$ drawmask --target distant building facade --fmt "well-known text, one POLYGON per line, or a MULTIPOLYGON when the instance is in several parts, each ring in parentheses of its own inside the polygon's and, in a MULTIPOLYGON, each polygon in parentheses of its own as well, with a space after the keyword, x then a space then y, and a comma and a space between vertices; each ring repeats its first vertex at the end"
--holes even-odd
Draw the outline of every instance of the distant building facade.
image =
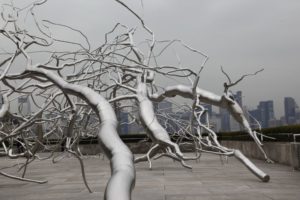
POLYGON ((200 118, 201 123, 206 124, 208 124, 211 118, 213 113, 212 106, 213 105, 207 104, 202 104, 202 106, 203 106, 205 110, 205 114, 201 116, 201 120, 200 118))
POLYGON ((299 108, 294 98, 290 97, 285 97, 284 100, 284 106, 285 116, 285 120, 286 124, 290 125, 292 124, 296 124, 299 116, 297 115, 299 112, 299 108))
POLYGON ((221 131, 231 131, 230 122, 230 114, 226 109, 220 108, 220 113, 221 127, 221 131))
POLYGON ((119 120, 120 124, 119 128, 120 127, 119 133, 121 134, 119 135, 125 135, 129 134, 129 113, 127 112, 119 112, 119 116, 120 118, 119 120))
POLYGON ((21 114, 25 116, 31 114, 31 106, 29 98, 29 96, 22 96, 18 97, 19 110, 21 113, 21 114))
POLYGON ((163 101, 158 103, 156 102, 153 103, 155 113, 159 112, 172 113, 172 103, 169 101, 165 100, 163 101))
POLYGON ((219 113, 213 112, 211 117, 210 120, 210 125, 213 131, 218 132, 220 132, 221 128, 221 124, 220 115, 219 113))
POLYGON ((243 91, 237 91, 236 94, 232 95, 234 96, 234 98, 238 104, 242 107, 243 107, 242 92, 243 91))
MULTIPOLYGON (((251 114, 252 118, 253 117, 258 121, 260 122, 262 128, 267 128, 275 125, 272 125, 275 123, 274 106, 274 102, 271 100, 267 101, 260 101, 258 107, 257 105, 257 109, 248 112, 251 114)), ((250 118, 250 122, 255 123, 256 123, 255 120, 251 119, 250 118)))
MULTIPOLYGON (((220 130, 223 131, 237 131, 241 130, 241 126, 230 114, 226 109, 220 108, 220 115, 219 115, 221 122, 220 130)), ((234 95, 233 93, 234 100, 239 104, 241 108, 243 108, 242 91, 237 91, 234 95)))
POLYGON ((259 104, 258 108, 260 112, 260 116, 262 128, 265 128, 270 127, 270 121, 273 120, 274 120, 274 104, 272 100, 268 100, 270 101, 261 101, 259 104))

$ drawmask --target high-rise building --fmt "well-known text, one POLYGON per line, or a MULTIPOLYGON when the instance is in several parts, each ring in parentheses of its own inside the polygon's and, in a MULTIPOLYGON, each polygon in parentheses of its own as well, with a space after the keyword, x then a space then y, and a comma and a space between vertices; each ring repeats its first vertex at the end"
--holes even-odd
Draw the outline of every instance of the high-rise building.
POLYGON ((258 128, 258 124, 257 124, 256 120, 259 122, 261 122, 261 117, 259 109, 254 109, 256 110, 249 110, 248 112, 250 116, 249 117, 249 121, 253 129, 258 128))
POLYGON ((24 116, 31 114, 31 105, 30 103, 29 96, 21 96, 18 98, 19 108, 19 109, 22 115, 26 115, 24 116))
MULTIPOLYGON (((253 119, 251 118, 255 118, 260 124, 262 128, 267 128, 273 126, 274 126, 275 121, 274 123, 275 118, 274 113, 274 104, 272 100, 268 100, 270 101, 260 101, 258 107, 257 105, 257 109, 249 111, 250 116, 251 115, 250 119, 250 123, 252 124, 256 124, 256 121, 253 119)), ((256 125, 255 127, 257 127, 256 125)))
POLYGON ((167 119, 168 117, 166 116, 172 114, 172 103, 166 100, 160 102, 159 103, 155 102, 153 103, 154 111, 156 115, 158 121, 169 133, 174 132, 171 130, 172 128, 169 121, 167 119))
POLYGON ((212 109, 212 105, 208 104, 202 104, 202 105, 204 108, 206 112, 206 113, 202 115, 200 119, 201 123, 206 124, 210 123, 209 122, 209 120, 212 116, 213 111, 212 109))
POLYGON ((119 127, 119 131, 120 135, 125 135, 129 134, 129 113, 127 112, 119 112, 119 118, 120 116, 119 120, 120 124, 119 127))
POLYGON ((128 124, 128 134, 146 134, 146 130, 147 131, 142 125, 135 122, 133 123, 128 124))
POLYGON ((163 101, 158 103, 154 102, 153 104, 155 112, 156 112, 159 111, 157 112, 171 113, 172 111, 172 103, 166 100, 163 101))
MULTIPOLYGON (((242 128, 241 124, 239 124, 230 114, 230 130, 233 131, 238 131, 242 130, 242 128)), ((243 108, 242 93, 242 91, 238 91, 234 94, 233 94, 235 101, 239 104, 241 108, 243 108)))
POLYGON ((221 125, 220 114, 213 112, 210 119, 210 125, 213 131, 218 132, 222 131, 221 130, 221 125))
POLYGON ((210 104, 205 104, 201 105, 206 109, 208 115, 211 116, 212 116, 213 112, 212 105, 210 104))
POLYGON ((234 98, 241 107, 243 107, 242 95, 242 91, 237 91, 235 95, 234 93, 234 98))
POLYGON ((269 127, 269 122, 275 118, 274 115, 274 104, 272 100, 268 100, 270 101, 263 101, 259 102, 258 108, 259 116, 262 128, 266 128, 269 127))
MULTIPOLYGON (((221 131, 236 131, 241 130, 241 126, 240 125, 230 114, 227 110, 220 108, 221 127, 221 131)), ((233 93, 234 100, 242 107, 243 107, 242 95, 242 91, 237 91, 234 95, 233 93)))
POLYGON ((297 114, 298 106, 294 99, 295 98, 289 97, 285 97, 284 100, 285 116, 286 125, 287 124, 295 124, 297 120, 297 114))
POLYGON ((226 109, 220 108, 220 112, 221 124, 221 131, 231 131, 230 122, 230 115, 228 111, 226 109))

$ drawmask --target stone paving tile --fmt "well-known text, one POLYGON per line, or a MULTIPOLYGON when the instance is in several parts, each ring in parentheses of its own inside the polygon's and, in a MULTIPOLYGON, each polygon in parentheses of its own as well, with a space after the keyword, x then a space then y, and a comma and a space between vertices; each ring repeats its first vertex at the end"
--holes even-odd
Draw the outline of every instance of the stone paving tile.
MULTIPOLYGON (((221 163, 218 156, 208 155, 202 155, 200 162, 190 161, 187 163, 193 166, 192 170, 183 168, 180 164, 167 158, 153 161, 153 170, 148 170, 148 163, 139 163, 136 167, 137 174, 136 186, 132 194, 133 200, 212 200, 294 200, 300 200, 300 171, 292 171, 291 167, 277 164, 267 164, 262 161, 254 160, 255 164, 272 177, 270 183, 263 183, 247 170, 243 165, 233 158, 229 158, 228 162, 221 163)), ((38 161, 29 166, 26 177, 37 179, 47 179, 49 183, 43 184, 37 184, 17 181, 0 176, 0 200, 72 200, 95 200, 103 199, 105 187, 110 175, 109 163, 107 159, 103 159, 98 156, 88 157, 84 159, 86 176, 90 186, 94 192, 89 194, 83 183, 78 161, 74 158, 64 158, 61 162, 54 164, 48 160, 42 162, 38 161)), ((22 162, 22 159, 14 160, 0 158, 0 168, 13 165, 22 162)), ((15 174, 16 168, 11 169, 6 169, 5 172, 15 174)))

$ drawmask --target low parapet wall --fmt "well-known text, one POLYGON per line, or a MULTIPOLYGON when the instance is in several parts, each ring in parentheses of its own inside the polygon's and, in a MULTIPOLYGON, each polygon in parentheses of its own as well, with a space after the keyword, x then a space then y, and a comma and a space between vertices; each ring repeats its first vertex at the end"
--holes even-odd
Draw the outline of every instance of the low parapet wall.
MULTIPOLYGON (((269 158, 278 163, 292 166, 295 169, 300 169, 300 143, 292 143, 284 142, 286 143, 276 142, 265 142, 263 147, 269 158)), ((264 159, 263 155, 262 154, 255 143, 251 141, 236 141, 224 140, 226 141, 221 141, 222 145, 223 145, 229 148, 237 149, 241 150, 244 154, 246 156, 252 158, 260 159, 264 159)))
MULTIPOLYGON (((95 155, 103 152, 99 144, 80 144, 79 146, 80 150, 83 155, 95 155)), ((148 143, 139 144, 141 143, 125 143, 130 149, 133 153, 145 154, 143 153, 145 153, 150 149, 151 143, 146 142, 148 143)))
MULTIPOLYGON (((269 158, 278 163, 293 166, 294 169, 300 169, 300 143, 280 142, 265 142, 263 147, 269 158)), ((222 145, 226 147, 234 149, 238 149, 242 151, 244 155, 250 158, 261 159, 265 159, 255 143, 251 141, 239 141, 225 140, 221 141, 222 145)), ((126 143, 133 153, 137 153, 142 154, 146 153, 149 149, 152 143, 146 142, 141 143, 139 142, 132 143, 126 142, 126 143)), ((81 144, 80 147, 81 153, 85 155, 95 155, 101 153, 100 145, 96 144, 81 144)), ((194 151, 193 147, 188 145, 179 146, 183 152, 189 152, 194 151)))
MULTIPOLYGON (((145 154, 151 147, 152 143, 148 142, 142 142, 144 143, 138 142, 135 143, 129 142, 124 143, 127 145, 134 154, 145 154)), ((95 155, 101 153, 102 151, 99 144, 80 144, 79 146, 80 150, 83 155, 95 155)), ((182 145, 180 145, 180 149, 184 152, 191 152, 195 151, 194 147, 190 145, 184 144, 182 145)))

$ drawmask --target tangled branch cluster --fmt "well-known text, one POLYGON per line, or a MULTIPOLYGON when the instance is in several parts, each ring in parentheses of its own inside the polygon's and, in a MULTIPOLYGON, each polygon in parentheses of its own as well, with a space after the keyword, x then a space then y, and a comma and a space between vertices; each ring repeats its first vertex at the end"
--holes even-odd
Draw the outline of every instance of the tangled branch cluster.
POLYGON ((55 162, 64 157, 56 154, 63 146, 64 152, 76 157, 80 163, 84 182, 90 192, 85 176, 84 167, 78 141, 84 138, 96 136, 105 154, 111 162, 112 175, 107 185, 105 199, 130 199, 135 180, 134 162, 149 161, 151 169, 151 160, 166 156, 178 161, 185 167, 192 168, 185 161, 198 159, 203 152, 226 156, 235 156, 251 170, 254 174, 264 181, 268 181, 270 177, 259 169, 238 150, 230 149, 223 146, 218 142, 216 134, 208 124, 202 123, 201 118, 207 114, 201 103, 211 104, 227 109, 254 140, 264 155, 268 159, 256 134, 251 128, 243 111, 233 98, 228 89, 244 79, 247 75, 233 83, 226 72, 222 69, 223 73, 228 77, 229 83, 224 84, 224 94, 220 96, 197 87, 201 72, 208 58, 205 54, 188 46, 179 40, 161 41, 155 40, 154 34, 145 24, 142 18, 121 1, 115 0, 139 19, 143 28, 150 38, 144 42, 146 49, 142 51, 135 42, 134 37, 136 29, 117 23, 110 32, 105 33, 105 42, 100 46, 92 48, 88 38, 80 31, 68 26, 46 20, 39 20, 34 11, 47 2, 47 0, 35 2, 23 8, 19 8, 10 3, 2 5, 0 37, 10 43, 12 47, 11 51, 1 53, 0 67, 1 71, 0 80, 1 94, 4 102, 0 110, 0 143, 2 147, 0 154, 11 158, 26 157, 26 162, 18 169, 23 172, 21 176, 16 176, 5 173, 1 168, 1 174, 15 179, 40 183, 47 182, 25 178, 27 166, 35 160, 51 159, 55 162), (115 113, 123 109, 128 111, 136 107, 138 111, 137 117, 131 112, 131 121, 137 121, 142 124, 153 144, 146 155, 134 159, 133 155, 126 145, 121 140, 117 131, 119 124, 115 113), (165 65, 159 65, 157 60, 169 47, 176 43, 191 52, 198 55, 203 61, 199 67, 199 71, 195 72, 188 67, 165 65), (188 108, 192 114, 190 120, 185 121, 173 115, 164 114, 164 122, 158 119, 158 115, 153 106, 153 102, 159 102, 167 98, 173 98, 178 95, 194 101, 188 108), (57 38, 50 29, 57 26, 81 35, 84 42, 82 43, 57 38), (159 74, 165 77, 179 79, 186 79, 190 80, 190 85, 180 85, 169 86, 160 90, 154 79, 159 74), (16 100, 25 99, 33 103, 33 112, 25 113, 22 103, 17 106, 17 112, 11 112, 13 106, 17 104, 16 100), (186 157, 179 147, 187 141, 195 147, 195 157, 186 157), (166 129, 176 123, 179 129, 171 135, 176 135, 177 143, 173 141, 166 129), (35 29, 27 29, 24 21, 31 19, 35 25, 35 29), (62 45, 69 45, 71 50, 56 50, 62 45), (54 140, 58 142, 54 145, 50 142, 54 140))

